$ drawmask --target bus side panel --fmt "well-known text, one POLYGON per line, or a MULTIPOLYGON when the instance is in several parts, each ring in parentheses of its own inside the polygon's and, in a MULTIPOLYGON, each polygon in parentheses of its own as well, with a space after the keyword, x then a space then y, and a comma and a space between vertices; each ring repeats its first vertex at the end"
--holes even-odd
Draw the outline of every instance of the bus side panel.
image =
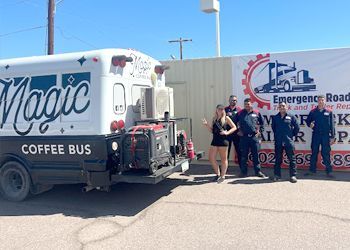
POLYGON ((4 161, 10 157, 13 159, 22 159, 22 162, 26 162, 26 167, 31 175, 33 184, 53 184, 86 183, 91 185, 98 184, 102 185, 104 182, 108 182, 111 169, 117 163, 111 163, 110 160, 113 153, 110 144, 114 141, 119 141, 118 136, 113 136, 109 137, 103 136, 52 136, 38 137, 35 136, 31 137, 0 137, 0 168, 4 161), (103 180, 94 180, 96 178, 103 180))

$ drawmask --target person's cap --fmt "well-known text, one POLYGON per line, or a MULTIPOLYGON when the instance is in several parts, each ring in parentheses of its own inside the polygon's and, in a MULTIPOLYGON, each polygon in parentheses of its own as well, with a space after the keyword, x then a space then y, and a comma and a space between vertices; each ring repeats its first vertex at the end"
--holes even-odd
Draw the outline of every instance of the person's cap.
POLYGON ((224 105, 220 104, 219 103, 216 107, 216 109, 224 109, 225 108, 224 105))

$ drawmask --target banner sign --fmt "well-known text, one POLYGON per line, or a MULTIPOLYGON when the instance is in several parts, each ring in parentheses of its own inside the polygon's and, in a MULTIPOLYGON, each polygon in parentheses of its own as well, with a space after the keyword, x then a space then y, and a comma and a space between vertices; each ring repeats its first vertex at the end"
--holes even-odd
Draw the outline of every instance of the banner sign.
MULTIPOLYGON (((289 106, 289 111, 295 115, 301 127, 300 131, 295 141, 296 151, 296 160, 299 168, 308 168, 310 164, 311 150, 311 140, 312 130, 307 126, 305 121, 311 109, 317 107, 317 96, 322 93, 326 98, 326 106, 333 111, 336 122, 336 143, 332 146, 331 161, 335 170, 350 170, 350 49, 330 49, 326 50, 294 52, 233 57, 233 92, 239 97, 239 101, 243 106, 243 99, 250 97, 255 108, 264 116, 265 128, 262 139, 261 150, 259 155, 262 166, 274 166, 274 139, 271 127, 272 116, 278 113, 278 103, 284 100, 289 106)), ((317 168, 324 169, 320 155, 317 168)), ((284 155, 284 168, 288 162, 284 155)))

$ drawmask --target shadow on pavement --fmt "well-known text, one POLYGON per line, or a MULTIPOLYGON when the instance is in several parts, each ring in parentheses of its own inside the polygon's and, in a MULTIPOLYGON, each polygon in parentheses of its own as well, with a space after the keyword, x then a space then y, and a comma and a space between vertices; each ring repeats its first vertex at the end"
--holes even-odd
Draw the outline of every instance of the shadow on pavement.
MULTIPOLYGON (((210 166, 194 165, 184 174, 180 174, 180 178, 169 178, 155 185, 122 183, 114 185, 109 193, 94 190, 87 193, 82 193, 81 189, 84 185, 57 185, 50 191, 30 198, 23 202, 15 203, 9 202, 0 198, 0 216, 48 215, 59 214, 84 218, 93 218, 107 216, 124 216, 128 217, 136 215, 158 201, 162 198, 172 193, 174 189, 180 186, 186 186, 206 184, 213 181, 213 173, 210 166)), ((227 178, 230 184, 262 184, 271 183, 270 179, 260 179, 255 177, 240 179, 238 178, 239 168, 230 166, 228 172, 227 178)), ((340 181, 350 181, 350 172, 335 172, 336 180, 329 180, 322 172, 315 176, 311 178, 315 180, 340 181)), ((303 176, 304 171, 299 171, 298 180, 312 179, 303 176)), ((273 173, 272 169, 262 169, 269 177, 273 173)), ((288 179, 288 170, 283 170, 283 175, 284 179, 288 179)))
POLYGON ((186 180, 176 179, 167 179, 162 182, 155 185, 122 183, 114 185, 109 193, 95 190, 85 193, 80 192, 83 185, 57 185, 52 190, 39 195, 33 196, 22 202, 16 203, 6 201, 0 197, 0 216, 15 216, 38 215, 42 215, 63 214, 67 216, 75 216, 85 218, 94 218, 104 216, 133 216, 137 214, 153 204, 163 197, 168 195, 178 186, 184 183, 186 180))
POLYGON ((249 179, 249 177, 247 178, 241 179, 237 179, 231 182, 228 183, 231 184, 262 184, 270 183, 274 182, 269 179, 270 178, 249 179))
MULTIPOLYGON (((251 168, 249 168, 248 178, 238 178, 240 171, 238 166, 229 166, 227 173, 226 179, 235 179, 228 183, 235 184, 263 184, 273 182, 268 178, 262 178, 262 179, 254 177, 254 170, 251 168)), ((335 181, 350 182, 350 172, 335 172, 333 173, 335 177, 334 179, 327 178, 325 171, 318 171, 316 175, 312 176, 304 176, 305 173, 307 173, 307 170, 298 170, 297 176, 298 180, 314 180, 335 181)), ((194 181, 197 181, 198 184, 204 184, 212 181, 213 177, 213 171, 209 165, 194 165, 190 170, 186 172, 186 176, 193 176, 194 181)), ((289 181, 289 169, 282 169, 282 179, 278 182, 285 181, 289 181)), ((262 171, 269 177, 273 177, 273 168, 262 168, 262 171)))
MULTIPOLYGON (((325 171, 319 171, 316 175, 310 176, 305 176, 303 175, 309 171, 305 170, 298 170, 297 177, 298 180, 312 180, 333 181, 350 182, 350 172, 334 172, 333 174, 335 178, 328 178, 326 175, 325 171)), ((237 179, 230 183, 232 184, 258 184, 273 183, 273 181, 268 178, 257 178, 252 175, 253 176, 248 176, 247 178, 237 179), (250 177, 252 177, 255 179, 250 179, 250 177)), ((282 179, 277 182, 289 181, 289 173, 288 169, 282 169, 282 179)), ((273 169, 269 168, 263 168, 262 171, 269 177, 273 177, 274 173, 273 174, 273 169)))

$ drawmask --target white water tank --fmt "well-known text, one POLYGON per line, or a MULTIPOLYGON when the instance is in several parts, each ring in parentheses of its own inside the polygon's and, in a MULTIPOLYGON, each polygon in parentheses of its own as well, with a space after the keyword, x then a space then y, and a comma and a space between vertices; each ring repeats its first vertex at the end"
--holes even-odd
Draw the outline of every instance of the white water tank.
POLYGON ((219 12, 220 10, 220 4, 218 0, 201 0, 201 10, 204 12, 208 13, 219 12))

